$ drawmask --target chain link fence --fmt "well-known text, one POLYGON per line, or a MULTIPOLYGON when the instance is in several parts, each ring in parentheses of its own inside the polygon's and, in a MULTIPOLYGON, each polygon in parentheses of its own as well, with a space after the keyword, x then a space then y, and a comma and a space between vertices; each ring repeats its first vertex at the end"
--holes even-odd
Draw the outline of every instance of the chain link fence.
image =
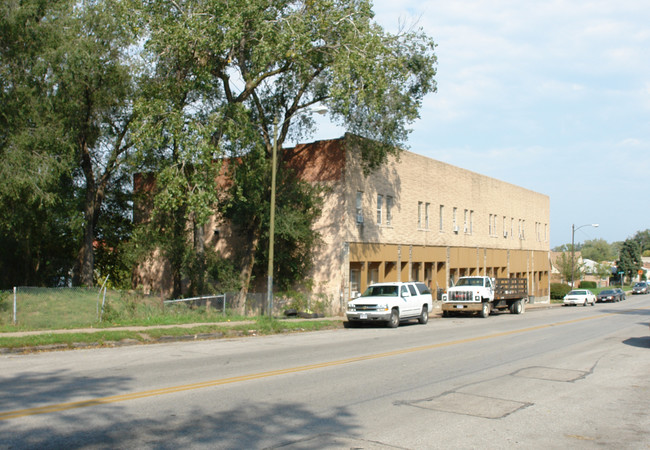
POLYGON ((90 326, 100 320, 102 302, 114 300, 120 294, 95 288, 69 287, 55 288, 17 287, 10 291, 0 291, 0 325, 16 325, 22 328, 41 329, 69 328, 90 326))
MULTIPOLYGON (((268 314, 267 294, 258 293, 248 293, 242 302, 238 293, 224 293, 197 297, 166 300, 156 295, 146 296, 135 292, 107 290, 99 288, 66 287, 56 288, 17 287, 10 291, 0 291, 0 327, 15 327, 22 329, 58 329, 91 327, 100 324, 111 323, 117 325, 133 323, 144 324, 169 323, 169 317, 175 317, 178 322, 203 321, 213 321, 215 316, 259 316, 268 314)), ((288 311, 295 313, 310 312, 325 312, 325 305, 322 296, 302 294, 294 297, 275 295, 273 302, 273 316, 282 316, 288 311)))

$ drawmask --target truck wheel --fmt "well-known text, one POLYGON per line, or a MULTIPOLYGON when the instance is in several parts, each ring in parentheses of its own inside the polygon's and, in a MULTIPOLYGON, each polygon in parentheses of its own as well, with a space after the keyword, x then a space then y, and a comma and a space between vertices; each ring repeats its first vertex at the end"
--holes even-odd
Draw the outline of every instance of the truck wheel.
POLYGON ((422 311, 418 319, 419 324, 426 324, 428 321, 428 310, 426 306, 423 306, 422 311))
POLYGON ((524 304, 522 300, 518 300, 513 303, 511 312, 514 314, 523 314, 524 312, 524 304))
POLYGON ((391 314, 389 321, 387 322, 387 326, 390 328, 395 328, 399 326, 399 314, 397 309, 392 309, 391 314))
POLYGON ((486 318, 490 315, 491 307, 489 302, 483 302, 482 305, 481 316, 482 318, 486 318))

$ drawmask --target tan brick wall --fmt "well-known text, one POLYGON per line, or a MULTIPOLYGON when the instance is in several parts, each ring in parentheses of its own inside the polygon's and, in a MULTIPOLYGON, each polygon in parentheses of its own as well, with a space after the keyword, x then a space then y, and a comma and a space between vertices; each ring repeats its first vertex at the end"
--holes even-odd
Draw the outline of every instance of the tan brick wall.
POLYGON ((367 177, 363 176, 354 149, 348 149, 344 179, 329 184, 330 191, 325 195, 325 210, 316 228, 322 233, 324 245, 315 256, 314 282, 330 296, 341 313, 351 293, 350 267, 360 273, 360 290, 373 278, 373 271, 389 269, 380 275, 378 280, 423 278, 426 272, 430 275, 432 287, 446 288, 448 278, 485 273, 491 276, 528 276, 531 295, 543 299, 548 295, 550 218, 550 202, 548 196, 407 151, 367 177), (356 224, 356 192, 363 192, 363 225, 356 224), (393 197, 391 224, 386 224, 386 196, 393 197), (377 221, 377 194, 383 195, 382 224, 377 221), (452 214, 455 207, 458 232, 454 232, 452 214), (443 208, 443 225, 441 231, 439 214, 441 204, 443 208), (425 204, 428 204, 428 227, 425 221, 425 204), (418 203, 421 203, 420 223, 418 227, 418 203), (465 209, 468 219, 465 233, 465 209))
MULTIPOLYGON (((314 227, 322 236, 322 245, 314 252, 313 291, 328 296, 332 313, 342 313, 353 289, 351 269, 358 275, 357 289, 362 290, 371 281, 409 280, 417 278, 422 281, 428 280, 431 288, 446 288, 449 279, 464 275, 484 274, 497 277, 520 276, 528 278, 530 294, 542 300, 548 297, 549 266, 550 204, 548 196, 413 153, 405 151, 367 177, 362 174, 358 156, 345 137, 298 147, 290 153, 302 159, 306 179, 318 181, 325 187, 323 214, 314 227), (356 192, 362 192, 363 226, 356 223, 356 192), (393 197, 392 218, 390 225, 386 223, 386 196, 393 197), (383 195, 382 224, 377 223, 377 194, 383 195), (473 211, 470 230, 464 231, 464 210, 473 211), (443 229, 439 229, 440 204, 444 206, 443 229), (459 232, 453 232, 453 208, 457 208, 456 224, 459 232), (429 203, 429 224, 425 225, 424 206, 429 203), (490 234, 490 214, 496 216, 496 226, 490 234), (418 227, 418 202, 422 202, 421 223, 418 227), (524 223, 524 237, 519 239, 519 223, 524 223), (508 237, 504 237, 504 216, 508 237)), ((233 256, 241 241, 228 225, 215 218, 206 229, 206 244, 218 250, 223 256, 233 256)), ((140 269, 141 284, 148 289, 165 292, 170 290, 164 264, 155 257, 140 269)))

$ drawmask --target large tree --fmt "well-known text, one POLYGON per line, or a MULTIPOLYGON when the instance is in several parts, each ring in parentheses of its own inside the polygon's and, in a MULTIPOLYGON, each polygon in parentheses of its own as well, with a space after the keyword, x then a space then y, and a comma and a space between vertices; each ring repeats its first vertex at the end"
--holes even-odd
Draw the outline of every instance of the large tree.
POLYGON ((590 259, 597 262, 606 261, 613 261, 616 257, 616 253, 612 246, 608 242, 603 239, 596 239, 592 240, 588 240, 584 242, 580 250, 583 258, 590 259))
POLYGON ((637 275, 638 271, 642 267, 641 248, 638 242, 633 239, 627 239, 622 245, 617 263, 618 272, 624 272, 624 276, 627 276, 630 280, 637 275))
POLYGON ((643 231, 639 231, 634 235, 632 239, 636 241, 639 245, 642 253, 643 252, 650 250, 650 228, 643 231))
MULTIPOLYGON (((133 112, 131 105, 134 94, 134 66, 130 60, 135 36, 132 32, 127 4, 118 0, 70 1, 25 0, 3 2, 1 27, 2 55, 0 83, 3 108, 0 126, 1 171, 7 187, 0 194, 2 201, 15 206, 8 211, 27 210, 26 218, 46 221, 27 227, 28 237, 49 229, 45 239, 62 243, 60 255, 72 245, 77 247, 73 275, 75 284, 92 285, 94 281, 94 246, 98 241, 96 232, 107 191, 113 188, 112 183, 123 167, 130 147, 129 130, 133 112)), ((12 224, 23 226, 30 222, 18 215, 12 224)), ((18 238, 28 253, 35 247, 18 238)), ((67 278, 69 270, 58 262, 67 278)), ((40 249, 48 248, 46 241, 39 243, 40 249)), ((41 267, 39 260, 30 264, 41 267)))
MULTIPOLYGON (((371 138, 375 143, 364 146, 363 161, 368 171, 381 165, 389 155, 398 153, 408 134, 408 125, 417 119, 423 96, 435 90, 435 58, 433 41, 418 29, 403 30, 396 34, 387 33, 373 21, 372 3, 366 0, 282 0, 278 1, 254 0, 243 2, 196 0, 141 0, 148 37, 146 46, 154 66, 167 65, 166 77, 182 81, 176 111, 184 111, 183 119, 200 108, 209 123, 214 156, 230 158, 229 177, 238 181, 221 201, 221 210, 246 239, 241 254, 242 294, 248 288, 260 247, 268 234, 270 160, 274 143, 280 148, 288 138, 305 138, 313 129, 314 123, 307 111, 315 104, 327 105, 331 118, 357 136, 371 138), (275 123, 279 132, 274 138, 275 123)), ((191 123, 185 122, 185 127, 165 126, 161 133, 171 141, 186 135, 191 123)), ((285 206, 290 198, 279 193, 278 208, 285 206)), ((193 147, 185 147, 184 160, 192 160, 193 147)), ((294 210, 310 214, 299 205, 293 205, 294 210)), ((293 182, 289 176, 279 175, 286 183, 293 182)), ((160 104, 160 97, 154 96, 149 99, 160 104)), ((313 211, 312 203, 307 202, 309 211, 313 211)))
POLYGON ((127 162, 132 143, 129 137, 134 112, 132 106, 135 89, 134 77, 136 70, 129 53, 135 40, 129 20, 129 14, 126 4, 117 0, 97 0, 83 3, 77 7, 67 26, 65 35, 52 61, 52 82, 56 89, 54 95, 55 110, 67 133, 66 137, 74 148, 76 163, 74 172, 79 182, 80 206, 83 216, 83 234, 79 247, 73 280, 75 284, 94 285, 94 247, 97 239, 96 230, 108 190, 127 162))
POLYGON ((582 263, 579 254, 573 254, 570 250, 559 254, 555 262, 556 267, 564 281, 565 280, 568 284, 572 280, 579 281, 582 277, 584 270, 584 263, 582 263))
POLYGON ((65 281, 73 264, 78 226, 75 211, 74 185, 71 170, 73 152, 61 123, 55 119, 51 63, 52 57, 63 38, 65 28, 63 24, 72 13, 74 2, 67 0, 27 0, 1 2, 0 7, 0 122, 0 242, 0 289, 18 285, 51 285, 65 281))

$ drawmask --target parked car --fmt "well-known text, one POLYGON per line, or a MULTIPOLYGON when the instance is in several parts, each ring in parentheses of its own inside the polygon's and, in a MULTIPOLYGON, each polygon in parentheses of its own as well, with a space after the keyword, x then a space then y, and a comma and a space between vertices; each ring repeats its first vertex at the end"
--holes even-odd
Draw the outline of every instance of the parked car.
POLYGON ((402 321, 413 319, 417 319, 420 324, 426 324, 428 320, 428 315, 432 308, 432 297, 431 292, 423 282, 387 282, 370 285, 361 296, 349 302, 346 314, 350 327, 362 322, 385 322, 388 327, 395 328, 402 321))
POLYGON ((597 297, 597 302, 617 302, 622 300, 621 294, 618 289, 607 289, 609 290, 604 290, 599 293, 597 297))
POLYGON ((620 288, 616 288, 615 290, 619 293, 620 300, 626 300, 626 295, 624 291, 620 288))
POLYGON ((644 282, 637 282, 634 286, 632 290, 632 294, 647 294, 648 292, 648 283, 644 282))
POLYGON ((580 305, 587 306, 589 303, 592 307, 596 303, 597 299, 595 295, 591 291, 587 289, 580 289, 576 290, 571 290, 563 299, 563 304, 566 306, 571 305, 575 306, 580 305))

